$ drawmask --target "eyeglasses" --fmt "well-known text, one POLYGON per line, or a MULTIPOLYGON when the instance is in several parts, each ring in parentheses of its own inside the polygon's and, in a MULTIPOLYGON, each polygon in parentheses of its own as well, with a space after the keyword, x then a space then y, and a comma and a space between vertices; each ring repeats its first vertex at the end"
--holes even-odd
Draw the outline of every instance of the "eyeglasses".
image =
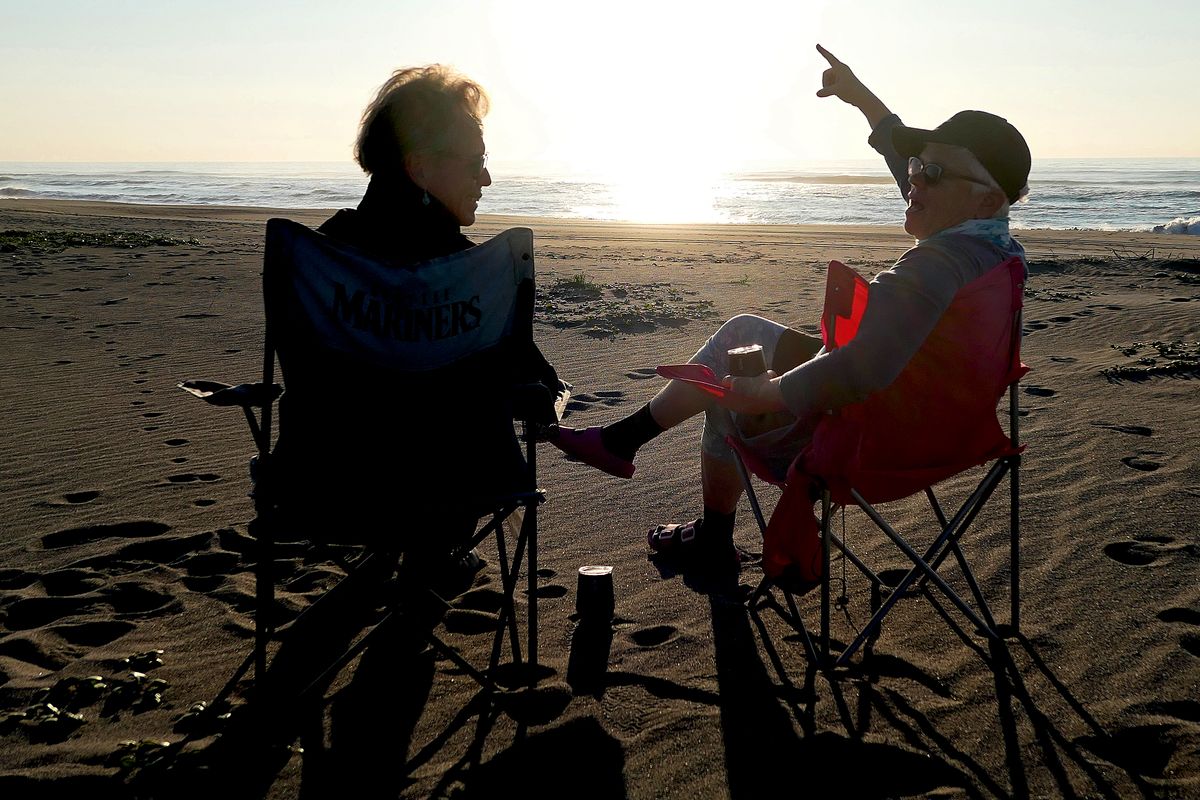
POLYGON ((473 177, 480 176, 486 170, 489 156, 486 152, 478 156, 472 155, 468 156, 441 150, 437 150, 436 153, 443 156, 460 162, 466 165, 469 174, 473 177))
POLYGON ((918 174, 922 175, 927 186, 935 186, 944 178, 956 178, 981 185, 993 187, 992 183, 974 178, 967 175, 946 170, 941 166, 935 163, 925 163, 918 157, 914 156, 909 158, 907 166, 907 173, 910 181, 918 174))

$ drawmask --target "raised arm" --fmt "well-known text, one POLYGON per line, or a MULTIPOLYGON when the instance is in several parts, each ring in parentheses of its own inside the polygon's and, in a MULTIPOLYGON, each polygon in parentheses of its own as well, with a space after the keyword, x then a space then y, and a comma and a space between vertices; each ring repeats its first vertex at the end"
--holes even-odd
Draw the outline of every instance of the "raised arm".
POLYGON ((868 143, 882 155, 900 190, 902 197, 907 198, 909 187, 907 172, 907 160, 900 157, 895 151, 891 143, 891 128, 900 123, 900 119, 870 90, 859 79, 850 68, 818 43, 816 49, 830 65, 822 74, 822 88, 816 92, 818 97, 834 96, 859 109, 871 126, 872 133, 868 143))

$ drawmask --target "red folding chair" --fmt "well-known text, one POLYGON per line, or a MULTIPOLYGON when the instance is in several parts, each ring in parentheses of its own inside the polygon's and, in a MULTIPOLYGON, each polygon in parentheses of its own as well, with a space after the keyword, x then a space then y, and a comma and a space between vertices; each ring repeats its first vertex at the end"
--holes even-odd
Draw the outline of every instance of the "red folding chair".
MULTIPOLYGON (((833 663, 840 667, 865 643, 877 636, 883 620, 902 596, 934 587, 989 640, 1003 637, 961 545, 963 536, 1006 475, 1010 486, 1009 534, 1011 633, 1019 631, 1019 466, 1018 381, 1029 369, 1020 362, 1020 323, 1025 272, 1022 260, 1013 257, 961 289, 913 359, 890 386, 864 400, 825 416, 815 427, 813 438, 783 476, 776 474, 739 439, 730 437, 754 513, 764 534, 764 579, 750 601, 755 609, 779 589, 788 607, 776 604, 799 633, 811 660, 824 666, 830 664, 830 548, 836 548, 871 583, 873 616, 833 663), (884 580, 830 528, 835 512, 857 505, 913 564, 883 600, 884 580), (923 551, 898 533, 874 506, 925 492, 939 528, 923 551), (933 490, 936 484, 984 463, 990 467, 954 515, 947 518, 933 490), (794 593, 821 586, 820 652, 814 645, 795 604, 794 593), (769 522, 765 521, 750 474, 784 489, 769 522), (939 570, 952 555, 975 603, 974 607, 949 585, 939 570), (1004 433, 995 410, 1006 389, 1009 395, 1009 431, 1004 433), (813 503, 820 500, 821 513, 814 516, 813 503)), ((836 261, 830 263, 821 328, 827 351, 851 344, 869 301, 869 284, 851 269, 836 261)))

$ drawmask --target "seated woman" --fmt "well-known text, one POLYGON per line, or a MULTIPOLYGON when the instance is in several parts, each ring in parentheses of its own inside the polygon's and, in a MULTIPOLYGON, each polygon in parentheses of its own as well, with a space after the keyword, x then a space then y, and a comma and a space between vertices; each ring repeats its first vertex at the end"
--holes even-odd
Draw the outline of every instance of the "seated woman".
POLYGON ((672 381, 640 410, 610 425, 577 430, 561 427, 554 443, 563 451, 609 474, 630 479, 638 449, 656 436, 695 415, 706 414, 701 453, 703 516, 682 525, 659 525, 648 533, 652 549, 689 554, 717 568, 736 567, 740 558, 732 542, 735 509, 744 487, 725 439, 732 423, 751 448, 783 470, 800 451, 823 413, 860 401, 891 384, 910 361, 961 288, 1024 250, 1009 232, 1009 206, 1024 196, 1031 160, 1028 146, 1016 128, 998 116, 978 111, 962 111, 932 131, 906 127, 846 66, 818 45, 830 66, 823 74, 819 96, 835 96, 860 109, 873 129, 868 143, 884 156, 908 205, 903 226, 918 242, 871 282, 871 301, 852 346, 817 353, 821 342, 773 321, 745 314, 727 321, 690 360, 710 367, 718 375, 729 375, 729 349, 752 344, 761 344, 769 371, 758 377, 724 378, 734 392, 720 401, 684 382, 672 381))
MULTIPOLYGON (((511 408, 504 386, 535 383, 545 385, 547 405, 562 387, 555 372, 530 337, 519 341, 505 353, 489 353, 469 370, 472 381, 489 390, 482 393, 396 373, 369 373, 335 354, 307 353, 284 364, 289 388, 280 403, 280 443, 276 450, 294 506, 306 521, 316 508, 327 507, 350 538, 367 528, 394 532, 442 524, 447 514, 463 516, 462 528, 474 523, 463 508, 463 492, 489 497, 514 490, 520 450, 513 433, 511 408)), ((330 238, 351 245, 397 270, 420 270, 428 262, 475 246, 461 231, 476 222, 476 210, 484 188, 492 184, 480 121, 488 109, 488 97, 477 83, 441 65, 400 69, 385 82, 364 112, 355 149, 356 161, 371 178, 358 208, 340 210, 317 229, 330 238)))

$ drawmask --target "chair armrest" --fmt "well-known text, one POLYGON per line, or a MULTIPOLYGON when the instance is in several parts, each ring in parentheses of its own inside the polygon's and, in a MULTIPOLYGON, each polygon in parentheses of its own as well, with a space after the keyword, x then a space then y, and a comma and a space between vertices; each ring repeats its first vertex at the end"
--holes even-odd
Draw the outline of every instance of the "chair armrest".
POLYGON ((176 386, 214 406, 234 406, 246 409, 253 407, 262 408, 275 402, 283 392, 283 387, 278 384, 248 383, 231 386, 220 382, 200 380, 185 380, 176 386))

